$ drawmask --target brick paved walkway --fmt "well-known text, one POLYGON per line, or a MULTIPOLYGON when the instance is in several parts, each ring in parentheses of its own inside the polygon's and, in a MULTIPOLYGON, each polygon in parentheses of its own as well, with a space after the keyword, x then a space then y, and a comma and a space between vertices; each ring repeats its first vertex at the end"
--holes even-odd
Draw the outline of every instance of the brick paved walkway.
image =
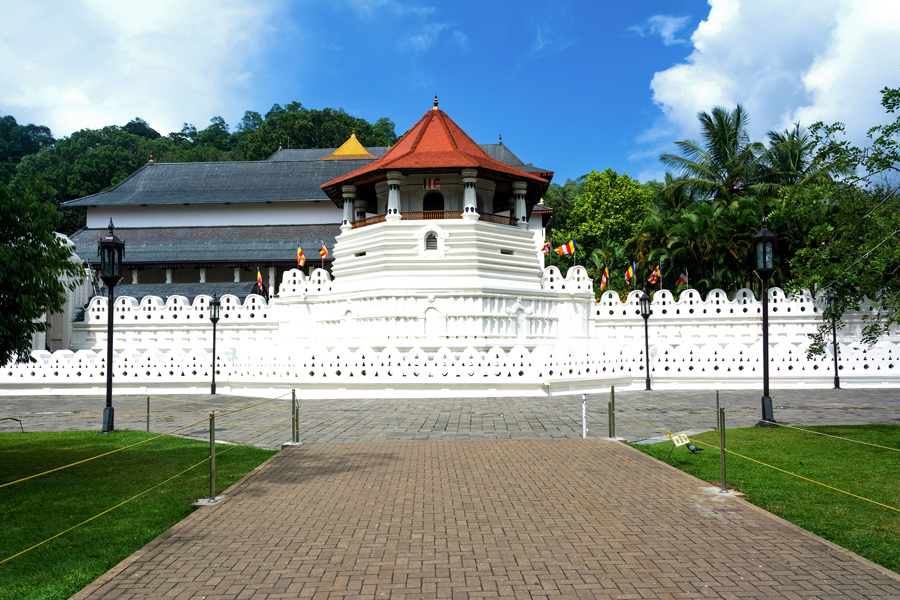
POLYGON ((740 500, 703 491, 701 482, 616 441, 570 440, 493 440, 309 444, 283 451, 229 490, 230 499, 215 507, 198 510, 74 598, 115 598, 126 600, 150 598, 263 599, 286 598, 408 598, 900 598, 900 578, 740 500))
MULTIPOLYGON (((900 577, 742 501, 704 490, 704 483, 619 443, 606 441, 606 395, 587 399, 591 439, 581 441, 581 397, 542 399, 304 401, 301 406, 302 445, 283 451, 227 491, 228 499, 215 507, 201 508, 74 597, 78 598, 203 598, 212 599, 352 598, 900 598, 900 577)), ((217 438, 272 447, 289 439, 287 398, 260 405, 259 399, 224 396, 152 396, 150 429, 205 437, 208 410, 219 410, 217 438)), ((900 422, 900 390, 774 391, 776 420, 793 424, 900 422)), ((617 393, 617 434, 632 441, 658 435, 661 430, 708 430, 714 421, 715 392, 653 392, 617 393)), ((0 417, 20 417, 26 430, 99 429, 102 397, 46 398, 0 397, 0 417)), ((722 392, 729 427, 753 425, 759 418, 759 392, 722 392)), ((142 429, 146 422, 146 397, 115 398, 117 427, 142 429)), ((16 421, 0 421, 0 431, 18 431, 16 421)))

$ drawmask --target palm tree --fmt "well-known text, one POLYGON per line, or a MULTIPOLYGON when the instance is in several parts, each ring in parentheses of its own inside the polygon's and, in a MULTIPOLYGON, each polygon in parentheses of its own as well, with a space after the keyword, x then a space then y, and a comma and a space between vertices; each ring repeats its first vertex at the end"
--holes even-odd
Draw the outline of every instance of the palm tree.
POLYGON ((667 193, 676 194, 684 188, 712 200, 730 202, 737 198, 752 195, 758 182, 758 163, 766 148, 760 142, 751 142, 746 129, 750 118, 740 104, 732 111, 715 106, 710 113, 702 112, 698 114, 704 144, 689 140, 675 142, 683 155, 663 154, 659 159, 666 165, 680 171, 681 177, 667 186, 667 193))
POLYGON ((826 182, 832 180, 833 175, 849 175, 853 171, 835 163, 825 163, 816 158, 816 142, 809 135, 808 131, 797 123, 793 128, 780 133, 773 131, 768 132, 769 147, 761 158, 759 178, 772 196, 782 187, 826 182))

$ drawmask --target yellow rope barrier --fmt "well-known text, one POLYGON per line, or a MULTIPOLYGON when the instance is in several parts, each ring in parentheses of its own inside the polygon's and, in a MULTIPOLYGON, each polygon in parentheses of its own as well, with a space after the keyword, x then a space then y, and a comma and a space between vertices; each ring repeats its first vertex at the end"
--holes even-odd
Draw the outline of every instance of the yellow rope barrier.
POLYGON ((900 449, 880 445, 853 439, 820 432, 814 431, 800 427, 796 427, 779 423, 778 426, 801 431, 811 434, 842 440, 874 447, 882 449, 900 452, 900 449))
MULTIPOLYGON (((725 448, 725 452, 745 459, 798 478, 847 495, 892 510, 896 512, 900 512, 900 508, 893 507, 852 493, 794 473, 746 456, 725 448)), ((707 443, 697 440, 690 440, 694 443, 712 448, 719 449, 719 446, 707 443)), ((638 421, 620 413, 617 410, 616 414, 634 422, 649 424, 649 422, 638 421)), ((668 431, 658 427, 650 425, 652 427, 668 433, 668 431)))
POLYGON ((46 471, 10 482, 0 484, 0 488, 6 487, 18 483, 72 467, 92 461, 96 459, 116 453, 178 432, 197 424, 205 422, 207 420, 201 420, 171 432, 160 434, 151 438, 134 443, 111 451, 46 471))
POLYGON ((38 543, 7 558, 0 561, 0 565, 4 564, 9 561, 69 532, 106 514, 128 503, 160 486, 209 461, 209 456, 206 459, 155 485, 98 514, 38 543))

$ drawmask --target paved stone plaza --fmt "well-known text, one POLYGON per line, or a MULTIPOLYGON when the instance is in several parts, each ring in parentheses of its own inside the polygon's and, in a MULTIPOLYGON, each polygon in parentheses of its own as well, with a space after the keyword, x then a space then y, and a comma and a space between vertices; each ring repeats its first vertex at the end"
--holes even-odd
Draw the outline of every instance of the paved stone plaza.
MULTIPOLYGON (((303 401, 300 408, 301 445, 284 450, 229 489, 225 502, 198 510, 78 594, 75 598, 260 598, 900 598, 900 577, 740 500, 704 489, 706 484, 617 442, 607 441, 607 394, 587 397, 589 440, 581 440, 581 397, 418 400, 303 401)), ((289 439, 290 396, 276 400, 226 396, 151 396, 151 429, 207 438, 208 411, 217 410, 217 439, 274 447, 289 439)), ((776 419, 786 424, 899 423, 900 390, 847 390, 773 391, 776 419)), ((617 435, 632 441, 664 435, 664 431, 709 430, 714 422, 715 392, 636 392, 616 393, 617 435)), ((100 428, 103 397, 0 397, 0 417, 17 417, 26 431, 100 428)), ((721 392, 729 427, 750 426, 759 419, 759 392, 721 392)), ((146 427, 146 396, 115 398, 117 428, 146 427)), ((19 431, 19 423, 4 419, 0 431, 19 431)))

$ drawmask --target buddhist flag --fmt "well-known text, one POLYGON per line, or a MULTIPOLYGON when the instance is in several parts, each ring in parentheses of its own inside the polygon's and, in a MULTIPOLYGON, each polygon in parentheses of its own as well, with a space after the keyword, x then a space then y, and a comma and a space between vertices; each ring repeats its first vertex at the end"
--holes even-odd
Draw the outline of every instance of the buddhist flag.
POLYGON ((555 252, 560 255, 567 255, 574 254, 576 249, 576 240, 574 239, 567 243, 554 249, 554 253, 555 252))
POLYGON ((680 285, 687 285, 688 283, 688 271, 685 267, 682 271, 676 284, 676 287, 680 285))
POLYGON ((257 285, 259 290, 262 291, 263 287, 263 285, 261 275, 259 268, 258 267, 257 278, 257 285))
POLYGON ((301 267, 305 265, 305 257, 301 247, 299 243, 298 245, 297 252, 297 256, 298 266, 302 266, 301 267))
POLYGON ((631 285, 631 281, 635 275, 635 266, 633 262, 626 271, 625 275, 625 279, 627 284, 631 285))
POLYGON ((320 255, 322 259, 324 259, 328 257, 328 249, 326 243, 323 242, 322 246, 319 252, 320 255))
POLYGON ((549 254, 551 250, 551 246, 549 241, 545 241, 542 248, 542 252, 545 256, 549 254))
POLYGON ((603 273, 601 277, 600 286, 600 291, 602 292, 608 283, 609 279, 608 264, 605 268, 603 273))
POLYGON ((659 263, 656 268, 652 271, 648 278, 648 282, 652 284, 657 283, 661 277, 661 266, 659 263))
POLYGON ((436 190, 440 189, 440 180, 436 178, 427 178, 423 180, 423 190, 436 190))

